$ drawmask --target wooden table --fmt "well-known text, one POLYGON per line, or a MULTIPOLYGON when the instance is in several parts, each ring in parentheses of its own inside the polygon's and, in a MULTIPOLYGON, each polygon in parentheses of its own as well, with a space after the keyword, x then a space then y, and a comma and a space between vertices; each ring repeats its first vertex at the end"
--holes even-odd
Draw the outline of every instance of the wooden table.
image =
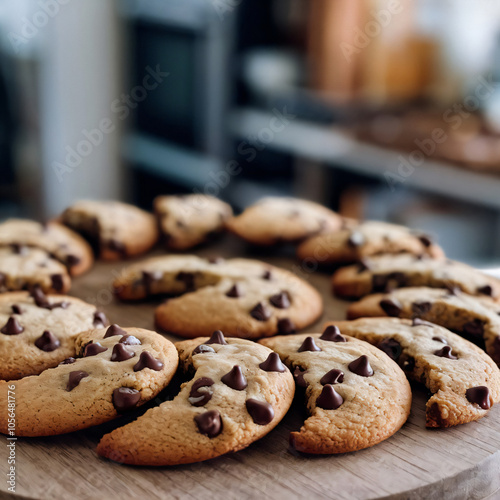
MULTIPOLYGON (((119 465, 97 457, 95 449, 101 435, 118 422, 89 430, 51 438, 19 439, 16 446, 17 472, 16 496, 45 499, 64 498, 215 498, 234 499, 263 497, 271 499, 320 498, 351 499, 393 498, 402 499, 463 499, 500 498, 500 406, 494 407, 488 416, 477 422, 445 430, 426 430, 425 423, 426 390, 415 386, 412 412, 409 420, 396 435, 373 448, 354 453, 334 456, 304 457, 288 448, 289 431, 298 430, 304 418, 300 405, 295 405, 279 426, 268 435, 245 450, 203 463, 169 468, 143 468, 119 465)), ((75 281, 72 294, 97 305, 105 311, 111 321, 124 326, 136 326, 154 329, 153 313, 156 302, 137 304, 121 304, 113 299, 109 288, 113 278, 127 263, 104 264, 99 262, 91 272, 75 281)), ((318 331, 325 320, 344 319, 346 303, 331 297, 328 274, 304 273, 303 277, 320 290, 325 298, 325 315, 311 331, 318 331)), ((216 245, 200 251, 199 255, 248 255, 247 249, 241 244, 223 240, 216 245)), ((7 497, 6 471, 7 465, 7 447, 2 444, 0 454, 0 498, 7 497)), ((255 255, 251 256, 297 271, 297 264, 291 257, 255 255)))

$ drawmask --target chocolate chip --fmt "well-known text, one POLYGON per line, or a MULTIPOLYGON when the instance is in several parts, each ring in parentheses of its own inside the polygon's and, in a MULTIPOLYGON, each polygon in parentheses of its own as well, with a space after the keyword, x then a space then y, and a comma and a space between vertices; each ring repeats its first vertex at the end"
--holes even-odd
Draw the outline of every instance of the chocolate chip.
POLYGON ((70 357, 68 358, 67 358, 60 363, 58 364, 61 365, 71 364, 75 363, 76 359, 74 357, 70 357))
POLYGON ((378 292, 390 292, 397 288, 407 285, 408 280, 407 276, 401 272, 393 272, 388 274, 382 275, 373 275, 372 283, 373 291, 378 292))
POLYGON ((342 396, 335 391, 333 385, 325 385, 322 390, 320 395, 316 401, 316 406, 323 409, 328 410, 334 410, 338 408, 343 404, 343 400, 342 396))
POLYGON ((462 328, 463 332, 471 336, 479 338, 483 337, 485 322, 479 319, 475 319, 464 324, 462 328))
POLYGON ((7 278, 7 277, 4 273, 0 273, 0 292, 8 291, 7 290, 6 284, 7 278))
POLYGON ((200 433, 209 437, 209 438, 213 438, 219 435, 222 431, 223 426, 221 416, 218 410, 211 410, 204 413, 195 416, 194 419, 200 433))
POLYGON ((369 262, 365 259, 360 259, 360 260, 357 265, 357 270, 358 274, 363 273, 361 272, 367 271, 371 269, 371 266, 369 262))
POLYGON ((97 342, 93 342, 85 346, 83 357, 87 357, 94 356, 100 353, 107 351, 108 349, 97 342))
POLYGON ((353 231, 349 237, 347 241, 348 246, 352 248, 357 248, 363 245, 366 241, 364 236, 361 232, 357 231, 353 231))
POLYGON ((267 372, 279 372, 281 373, 285 371, 285 367, 282 362, 278 354, 274 352, 272 352, 265 361, 259 364, 259 367, 263 370, 267 372))
POLYGON ((104 327, 107 323, 107 319, 104 313, 100 311, 96 311, 94 314, 93 321, 93 325, 97 327, 100 326, 104 327))
POLYGON ((428 302, 413 302, 411 308, 412 308, 412 312, 418 316, 420 316, 424 315, 430 311, 432 307, 432 303, 428 302))
POLYGON ((306 337, 301 346, 299 347, 298 352, 313 351, 311 352, 320 351, 322 350, 317 346, 313 337, 306 337))
POLYGON ((156 359, 148 352, 145 351, 141 353, 139 361, 135 364, 133 368, 134 372, 140 371, 146 368, 156 371, 161 371, 164 365, 159 359, 156 359))
POLYGON ((69 373, 69 377, 66 389, 68 392, 72 391, 75 387, 79 385, 80 381, 84 378, 89 376, 88 372, 82 371, 73 371, 69 373))
POLYGON ((434 355, 441 357, 450 359, 454 360, 458 359, 452 352, 452 347, 446 345, 441 349, 439 350, 434 352, 434 355))
POLYGON ((34 301, 37 306, 40 307, 46 308, 49 304, 46 296, 39 286, 35 286, 32 290, 30 294, 34 301))
POLYGON ((66 256, 66 266, 70 268, 75 266, 79 264, 81 260, 80 258, 74 255, 70 254, 66 256))
POLYGON ((368 357, 365 355, 363 355, 358 358, 350 363, 348 367, 350 371, 358 375, 365 377, 369 377, 374 374, 373 370, 370 365, 368 357))
POLYGON ((243 294, 241 288, 238 284, 234 284, 229 290, 226 294, 227 297, 234 298, 238 298, 243 296, 243 294))
POLYGON ((141 341, 136 337, 132 335, 125 335, 120 339, 119 343, 121 344, 133 346, 134 345, 142 345, 141 341))
POLYGON ((12 313, 14 314, 21 315, 22 313, 22 311, 19 305, 15 304, 14 303, 11 307, 12 313))
POLYGON ((270 303, 275 307, 281 309, 288 309, 291 305, 289 296, 288 292, 281 292, 270 297, 270 303))
POLYGON ((428 248, 429 247, 432 245, 432 240, 430 236, 423 234, 419 236, 418 237, 418 238, 424 246, 428 248))
POLYGON ((273 279, 272 272, 270 270, 266 270, 262 275, 262 279, 267 280, 271 280, 273 279))
POLYGON ((394 299, 384 299, 379 302, 380 306, 385 313, 389 316, 394 317, 398 317, 402 311, 402 305, 398 300, 394 299))
POLYGON ((51 352, 55 350, 60 347, 60 343, 59 339, 48 330, 45 330, 41 336, 35 341, 35 346, 42 350, 46 352, 51 352))
POLYGON ((114 390, 113 393, 112 399, 114 407, 119 414, 133 408, 137 405, 141 398, 141 393, 137 390, 132 388, 126 387, 121 387, 114 390))
POLYGON ((477 288, 477 292, 480 294, 486 295, 491 297, 492 295, 493 297, 493 289, 491 285, 487 285, 477 288))
POLYGON ((279 319, 277 325, 278 333, 283 334, 291 334, 296 332, 296 327, 292 320, 288 318, 281 318, 283 319, 279 319))
POLYGON ((118 343, 113 348, 112 354, 110 360, 114 362, 119 362, 128 360, 135 356, 135 353, 127 348, 125 345, 118 343))
POLYGON ((342 342, 347 342, 346 338, 342 336, 338 327, 334 325, 330 325, 325 329, 323 333, 320 337, 320 339, 325 341, 342 342))
POLYGON ((24 255, 27 253, 28 249, 26 246, 18 243, 13 243, 12 242, 11 247, 14 253, 20 255, 24 255))
POLYGON ((218 330, 213 332, 212 336, 210 338, 205 344, 216 344, 227 345, 227 343, 224 336, 222 331, 218 330))
POLYGON ((414 370, 415 366, 415 359, 407 354, 403 353, 400 358, 398 363, 402 369, 406 372, 411 372, 414 370))
POLYGON ((207 259, 210 264, 221 264, 225 262, 225 259, 219 256, 215 256, 207 259))
POLYGON ((447 344, 447 340, 444 338, 440 336, 434 336, 432 339, 432 340, 440 342, 444 344, 447 344))
POLYGON ((191 388, 190 393, 188 400, 191 405, 198 407, 203 406, 209 401, 210 401, 213 395, 213 390, 208 388, 214 385, 214 381, 208 377, 201 377, 194 382, 191 388), (201 388, 207 388, 203 391, 198 390, 201 388))
POLYGON ((246 402, 246 408, 255 423, 259 425, 267 425, 273 420, 274 416, 274 411, 272 407, 269 403, 261 401, 254 399, 248 399, 246 402))
POLYGON ((6 324, 1 328, 0 332, 6 335, 16 335, 21 333, 25 330, 24 329, 20 324, 17 319, 13 316, 10 316, 6 324))
POLYGON ((241 391, 245 389, 248 385, 247 381, 242 371, 240 366, 236 365, 228 373, 221 377, 221 381, 226 385, 235 390, 241 391))
POLYGON ((111 239, 106 243, 106 247, 110 250, 118 253, 123 256, 127 255, 126 254, 126 249, 125 245, 121 242, 115 239, 111 239))
POLYGON ((423 326, 432 327, 436 326, 434 324, 416 317, 412 319, 412 326, 423 326))
POLYGON ((141 281, 148 295, 151 294, 151 285, 156 282, 162 279, 164 274, 160 271, 142 271, 142 276, 141 281))
POLYGON ((449 283, 447 283, 443 286, 447 289, 448 295, 458 296, 461 292, 461 290, 457 285, 449 283))
POLYGON ((342 383, 344 380, 344 374, 341 370, 337 369, 333 369, 328 372, 320 379, 320 383, 323 385, 327 385, 328 384, 332 385, 342 383))
POLYGON ((193 291, 195 288, 195 276, 193 273, 180 271, 177 275, 175 279, 178 281, 183 282, 185 285, 186 291, 193 291))
POLYGON ((272 314, 268 308, 261 302, 259 302, 250 312, 251 316, 258 321, 260 321, 264 322, 268 320, 272 315, 272 314))
POLYGON ((393 360, 397 361, 400 356, 402 352, 401 344, 396 340, 392 338, 388 338, 380 342, 377 347, 388 355, 393 360))
POLYGON ((478 386, 476 387, 470 388, 466 390, 466 397, 469 402, 479 405, 482 409, 487 410, 491 408, 491 403, 490 392, 487 386, 478 386))
POLYGON ((293 374, 296 384, 300 386, 301 387, 306 388, 309 384, 305 381, 304 376, 307 372, 309 370, 304 370, 301 366, 296 366, 294 371, 293 374))
POLYGON ((57 291, 59 291, 63 290, 64 284, 63 278, 62 274, 55 274, 50 276, 52 285, 52 288, 57 291))
POLYGON ((116 324, 112 324, 106 331, 104 338, 108 338, 114 336, 123 336, 127 335, 127 332, 121 328, 116 324))
POLYGON ((192 351, 192 355, 208 353, 215 353, 216 351, 211 347, 207 345, 202 344, 198 346, 192 351))

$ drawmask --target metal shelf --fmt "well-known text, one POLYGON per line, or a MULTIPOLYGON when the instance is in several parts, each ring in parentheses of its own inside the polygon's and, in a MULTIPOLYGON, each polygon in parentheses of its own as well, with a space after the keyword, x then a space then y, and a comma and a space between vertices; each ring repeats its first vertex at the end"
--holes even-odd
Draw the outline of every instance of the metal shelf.
MULTIPOLYGON (((358 141, 340 130, 330 126, 319 125, 292 118, 287 125, 280 131, 275 132, 270 142, 266 143, 266 147, 292 154, 305 159, 322 163, 330 167, 352 171, 387 180, 385 176, 392 174, 398 175, 398 167, 401 162, 401 157, 408 159, 408 153, 393 151, 358 141)), ((402 183, 394 185, 393 189, 397 190, 399 186, 411 187, 492 208, 496 210, 500 210, 500 176, 484 172, 475 171, 430 159, 426 159, 421 165, 415 167, 412 173, 406 177, 400 176, 402 183)), ((234 139, 239 140, 258 136, 263 130, 268 129, 274 116, 272 113, 254 109, 244 108, 235 110, 230 114, 229 129, 234 139)))

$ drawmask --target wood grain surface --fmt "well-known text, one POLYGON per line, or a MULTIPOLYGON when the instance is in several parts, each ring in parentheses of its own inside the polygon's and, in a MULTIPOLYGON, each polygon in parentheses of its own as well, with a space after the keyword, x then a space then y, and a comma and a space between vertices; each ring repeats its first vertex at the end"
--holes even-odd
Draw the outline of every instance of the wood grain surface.
MULTIPOLYGON (((311 457, 301 456, 288 448, 288 438, 290 431, 299 429, 305 416, 300 401, 296 402, 282 423, 266 437, 242 451, 199 464, 166 468, 143 468, 120 465, 98 458, 94 450, 101 435, 118 425, 118 421, 85 431, 51 438, 19 439, 16 445, 17 474, 16 497, 43 499, 137 498, 200 499, 222 498, 227 499, 257 498, 276 499, 314 498, 347 499, 467 499, 500 498, 500 407, 494 407, 488 416, 478 422, 445 430, 426 430, 424 409, 427 393, 422 387, 415 386, 411 417, 400 432, 380 445, 356 453, 333 456, 311 457)), ((153 314, 156 301, 138 304, 121 304, 112 297, 110 285, 113 279, 127 263, 98 264, 90 273, 75 280, 71 294, 97 305, 106 312, 110 320, 124 326, 135 326, 154 329, 153 314)), ((297 271, 297 263, 293 258, 252 252, 242 244, 236 243, 229 238, 196 253, 207 256, 246 255, 297 271)), ((330 293, 329 275, 305 272, 301 275, 321 291, 325 299, 325 315, 311 331, 319 331, 324 321, 345 318, 346 303, 333 298, 330 293)), ((6 438, 2 436, 3 443, 0 449, 0 498, 14 498, 6 489, 7 455, 6 438)))

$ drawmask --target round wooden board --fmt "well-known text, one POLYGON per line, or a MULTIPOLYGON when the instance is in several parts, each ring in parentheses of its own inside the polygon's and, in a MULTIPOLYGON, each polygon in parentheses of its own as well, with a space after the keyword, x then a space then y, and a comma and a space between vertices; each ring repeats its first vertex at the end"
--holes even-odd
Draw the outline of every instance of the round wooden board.
MULTIPOLYGON (((313 457, 301 456, 288 448, 288 438, 290 431, 299 429, 305 415, 299 405, 295 404, 287 416, 274 431, 245 450, 203 463, 169 468, 140 468, 116 464, 97 457, 95 448, 101 436, 110 425, 72 434, 50 438, 20 439, 16 442, 17 497, 43 499, 76 498, 215 498, 234 499, 263 497, 273 499, 315 498, 358 499, 392 498, 399 499, 469 499, 500 498, 500 407, 494 407, 488 416, 477 422, 445 430, 426 430, 424 410, 427 394, 423 388, 415 387, 411 418, 396 435, 373 448, 350 454, 313 457)), ((111 281, 127 263, 99 264, 88 274, 74 281, 72 294, 97 305, 106 312, 110 320, 124 326, 137 326, 153 329, 153 314, 155 303, 121 304, 114 300, 110 292, 111 281)), ((322 292, 325 299, 325 315, 310 331, 319 331, 325 321, 345 318, 346 304, 331 297, 329 276, 323 273, 299 273, 322 292)), ((200 251, 200 255, 247 255, 296 271, 300 270, 292 258, 249 254, 244 246, 233 241, 223 241, 216 246, 200 251)), ((0 453, 0 471, 3 479, 0 485, 0 498, 13 496, 6 491, 7 449, 4 444, 0 453)))

